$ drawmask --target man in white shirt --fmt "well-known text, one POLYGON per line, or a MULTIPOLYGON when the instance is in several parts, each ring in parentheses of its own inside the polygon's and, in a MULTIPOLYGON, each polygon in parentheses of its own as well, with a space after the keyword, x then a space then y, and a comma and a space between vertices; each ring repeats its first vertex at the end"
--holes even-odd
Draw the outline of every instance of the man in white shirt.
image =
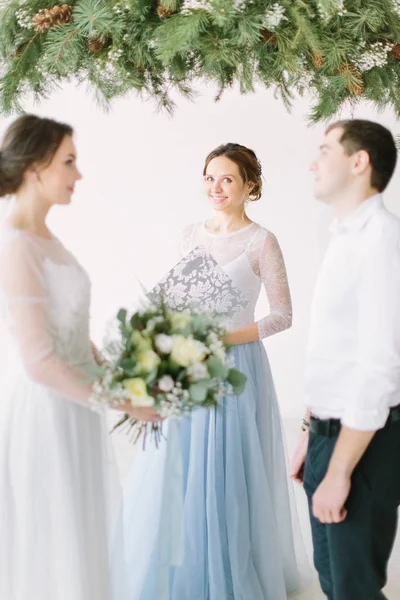
POLYGON ((321 268, 315 291, 306 366, 307 415, 303 422, 303 437, 292 462, 292 478, 303 483, 309 502, 314 549, 314 560, 322 588, 329 600, 376 600, 385 598, 381 590, 386 583, 386 570, 397 529, 397 510, 400 503, 400 221, 384 207, 381 196, 395 169, 397 154, 393 136, 385 127, 369 121, 353 120, 336 122, 328 128, 318 156, 311 168, 315 176, 315 197, 333 207, 335 218, 332 228, 332 238, 321 268))

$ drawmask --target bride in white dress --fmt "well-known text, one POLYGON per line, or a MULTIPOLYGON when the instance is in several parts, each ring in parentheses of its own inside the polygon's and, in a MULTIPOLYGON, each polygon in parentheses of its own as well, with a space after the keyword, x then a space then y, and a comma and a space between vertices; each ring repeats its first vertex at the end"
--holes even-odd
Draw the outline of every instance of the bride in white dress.
MULTIPOLYGON (((104 418, 91 409, 92 384, 99 369, 95 359, 96 351, 89 338, 90 281, 84 270, 46 226, 46 215, 54 204, 69 204, 76 183, 81 177, 76 165, 76 152, 70 127, 48 119, 27 115, 16 120, 7 131, 0 150, 0 196, 15 195, 12 207, 0 230, 0 594, 2 600, 120 600, 123 587, 122 564, 113 568, 120 590, 111 581, 109 561, 110 550, 118 541, 111 535, 112 497, 118 489, 104 418)), ((120 410, 145 420, 157 420, 154 409, 121 406, 120 410)))

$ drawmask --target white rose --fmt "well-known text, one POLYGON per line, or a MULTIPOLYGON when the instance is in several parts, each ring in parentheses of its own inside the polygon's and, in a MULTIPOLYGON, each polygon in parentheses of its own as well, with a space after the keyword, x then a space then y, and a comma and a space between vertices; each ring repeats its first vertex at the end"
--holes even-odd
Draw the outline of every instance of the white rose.
POLYGON ((205 357, 205 348, 202 343, 192 338, 186 338, 180 335, 173 335, 173 346, 171 354, 172 360, 182 367, 187 367, 190 365, 203 361, 205 357))
POLYGON ((161 377, 158 383, 158 386, 162 392, 170 392, 174 387, 174 380, 168 375, 163 375, 165 376, 161 377))
POLYGON ((164 354, 170 354, 172 350, 173 346, 173 341, 172 337, 164 334, 158 334, 155 338, 155 344, 159 351, 163 353, 164 354))
POLYGON ((186 338, 180 335, 172 336, 173 345, 171 353, 171 359, 179 365, 183 367, 187 367, 190 363, 187 350, 186 338))
POLYGON ((191 381, 195 382, 204 379, 208 379, 209 377, 209 373, 207 368, 205 364, 203 363, 196 363, 188 367, 187 372, 189 377, 191 381))
POLYGON ((198 341, 188 337, 188 348, 190 359, 190 364, 201 363, 204 359, 206 355, 207 349, 204 344, 198 341))

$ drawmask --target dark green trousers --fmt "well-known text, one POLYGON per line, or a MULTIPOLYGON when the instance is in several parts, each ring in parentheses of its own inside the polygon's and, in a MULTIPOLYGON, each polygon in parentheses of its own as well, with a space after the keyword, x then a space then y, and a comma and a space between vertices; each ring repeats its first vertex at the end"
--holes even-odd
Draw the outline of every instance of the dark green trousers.
POLYGON ((346 506, 348 513, 345 521, 338 524, 323 524, 312 515, 312 496, 325 476, 337 439, 313 434, 311 432, 304 474, 304 488, 308 498, 314 550, 314 563, 318 573, 322 589, 329 600, 385 600, 381 589, 385 586, 387 578, 387 566, 393 546, 397 528, 397 513, 400 502, 400 420, 377 432, 366 453, 354 471, 351 490, 346 506))

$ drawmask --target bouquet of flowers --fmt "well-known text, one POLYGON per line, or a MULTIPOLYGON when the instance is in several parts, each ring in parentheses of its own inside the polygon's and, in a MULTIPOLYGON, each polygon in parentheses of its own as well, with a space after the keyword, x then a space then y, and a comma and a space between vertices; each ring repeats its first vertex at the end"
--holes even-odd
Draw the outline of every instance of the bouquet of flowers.
MULTIPOLYGON (((161 299, 129 317, 127 310, 121 309, 118 314, 119 334, 106 348, 109 361, 103 377, 97 385, 97 396, 119 398, 124 402, 128 401, 134 406, 154 406, 163 418, 181 415, 199 407, 217 407, 222 396, 226 394, 240 395, 245 388, 246 376, 234 368, 226 347, 221 338, 225 332, 220 315, 203 312, 194 305, 182 311, 173 310, 161 299)), ((162 434, 161 424, 148 424, 126 415, 115 425, 114 430, 124 425, 135 434, 135 441, 143 434, 145 439, 149 431, 157 442, 162 434)))

